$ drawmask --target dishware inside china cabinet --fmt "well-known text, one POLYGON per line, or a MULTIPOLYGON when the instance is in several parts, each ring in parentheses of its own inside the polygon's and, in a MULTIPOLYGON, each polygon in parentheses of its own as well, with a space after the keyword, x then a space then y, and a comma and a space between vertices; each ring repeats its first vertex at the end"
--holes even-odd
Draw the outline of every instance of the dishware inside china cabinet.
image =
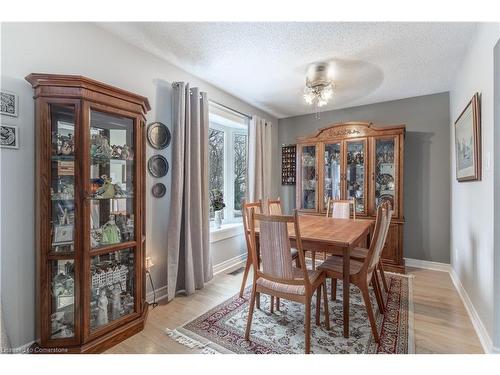
POLYGON ((376 139, 375 144, 375 207, 377 208, 383 201, 389 201, 394 211, 395 210, 396 186, 395 150, 395 138, 385 138, 383 139, 376 139))
POLYGON ((50 332, 50 339, 63 339, 75 337, 75 279, 74 260, 68 259, 60 259, 50 261, 51 285, 50 332))
POLYGON ((324 175, 323 190, 324 206, 325 208, 330 198, 337 200, 341 199, 341 142, 330 144, 325 144, 324 159, 324 175))
POLYGON ((302 146, 301 159, 301 168, 302 200, 301 209, 315 209, 316 205, 317 174, 316 171, 316 145, 308 145, 306 146, 302 146))
POLYGON ((347 195, 347 199, 354 199, 356 203, 356 213, 365 213, 365 165, 366 143, 363 139, 359 141, 350 141, 346 142, 347 148, 346 177, 347 195))
POLYGON ((91 286, 90 309, 90 330, 95 331, 122 317, 134 312, 135 306, 135 302, 134 298, 135 294, 135 259, 133 249, 126 249, 91 257, 91 286))
POLYGON ((135 172, 134 145, 134 134, 133 119, 91 110, 90 119, 90 190, 91 194, 90 205, 90 242, 93 249, 135 240, 134 229, 134 176, 135 172))
POLYGON ((50 172, 51 180, 50 184, 51 232, 52 236, 51 251, 59 253, 63 253, 74 252, 75 204, 75 154, 76 150, 75 135, 75 106, 70 104, 66 105, 60 104, 50 104, 49 106, 51 133, 51 167, 50 172))

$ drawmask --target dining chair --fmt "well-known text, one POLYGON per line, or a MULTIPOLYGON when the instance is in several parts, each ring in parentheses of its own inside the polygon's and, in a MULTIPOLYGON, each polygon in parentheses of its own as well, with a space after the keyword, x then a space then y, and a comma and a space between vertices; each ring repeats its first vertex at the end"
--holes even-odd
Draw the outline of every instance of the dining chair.
POLYGON ((356 207, 354 199, 350 200, 335 200, 330 197, 327 202, 327 206, 326 217, 349 219, 350 217, 351 205, 353 208, 352 210, 353 214, 353 219, 356 219, 356 207))
MULTIPOLYGON (((269 199, 268 197, 267 204, 267 209, 269 214, 272 215, 281 215, 283 214, 282 209, 280 198, 279 197, 276 199, 269 199)), ((296 249, 292 249, 292 258, 295 259, 296 265, 299 269, 300 268, 300 264, 297 251, 296 249)), ((277 298, 276 299, 276 307, 279 312, 280 309, 280 301, 279 297, 277 298)), ((271 300, 271 314, 273 311, 274 302, 274 298, 272 295, 271 300)))
MULTIPOLYGON (((384 246, 392 215, 392 210, 387 201, 378 206, 373 239, 369 247, 367 255, 362 262, 352 259, 350 262, 349 281, 360 289, 364 300, 374 339, 378 343, 379 337, 375 318, 369 294, 369 284, 373 286, 378 306, 383 306, 383 301, 382 294, 376 271, 376 267, 380 260, 381 253, 384 246)), ((332 256, 317 268, 324 271, 328 277, 332 278, 336 282, 337 279, 343 279, 343 261, 342 257, 332 256)))
MULTIPOLYGON (((326 217, 341 219, 350 219, 350 210, 351 204, 353 207, 353 219, 355 219, 355 200, 335 200, 330 196, 327 201, 326 208, 326 217)), ((315 267, 316 261, 316 252, 312 251, 311 256, 313 267, 315 267)), ((326 260, 327 256, 327 252, 323 252, 323 260, 326 260)), ((334 292, 332 287, 332 292, 331 294, 333 299, 334 292)), ((333 281, 332 284, 333 287, 333 281)))
MULTIPOLYGON (((243 202, 242 217, 246 245, 247 247, 247 258, 241 286, 240 291, 240 296, 242 298, 245 287, 249 272, 249 270, 252 265, 252 255, 250 251, 249 225, 248 220, 251 209, 254 209, 256 213, 263 213, 263 205, 261 200, 255 202, 243 202)), ((295 260, 297 267, 300 267, 298 253, 297 249, 292 249, 292 259, 295 260)), ((258 304, 260 308, 260 299, 258 299, 258 304)), ((277 304, 278 311, 279 309, 279 300, 277 304)), ((260 260, 257 262, 260 266, 260 260)), ((273 304, 270 305, 273 306, 273 304)))
POLYGON ((268 210, 270 215, 282 215, 282 208, 280 198, 274 199, 276 200, 268 199, 267 204, 268 210))
POLYGON ((293 216, 277 215, 268 215, 258 214, 252 209, 250 215, 250 235, 254 274, 251 298, 245 335, 245 339, 249 340, 255 302, 258 292, 304 304, 305 308, 304 328, 305 332, 305 354, 310 352, 311 311, 312 297, 316 291, 316 304, 315 321, 316 325, 320 325, 321 294, 323 297, 325 324, 326 328, 330 329, 329 323, 328 300, 324 272, 317 270, 308 270, 306 267, 300 234, 299 222, 297 210, 293 216), (301 268, 292 267, 292 254, 288 228, 288 224, 293 225, 301 268), (257 266, 257 255, 256 251, 257 241, 255 228, 258 224, 259 230, 259 241, 262 270, 257 266))
MULTIPOLYGON (((359 261, 363 262, 366 257, 368 253, 368 249, 361 247, 357 247, 351 250, 350 258, 359 261)), ((383 287, 385 292, 388 293, 389 289, 382 260, 377 263, 376 269, 380 275, 382 282, 383 287)), ((334 300, 336 299, 336 286, 334 282, 331 282, 331 299, 334 300)), ((354 205, 354 212, 353 217, 355 217, 355 203, 354 205)), ((328 207, 327 209, 327 217, 328 215, 328 207)), ((390 202, 387 203, 390 205, 390 202)), ((333 212, 332 215, 333 218, 333 212)))
MULTIPOLYGON (((248 220, 249 214, 251 209, 253 209, 258 213, 262 213, 262 201, 260 200, 257 202, 248 202, 244 201, 242 207, 242 219, 243 223, 245 240, 247 248, 247 257, 241 286, 240 291, 240 297, 242 297, 244 291, 250 268, 253 263, 252 258, 252 254, 250 249, 249 225, 248 220)), ((256 263, 259 264, 259 259, 256 263)))

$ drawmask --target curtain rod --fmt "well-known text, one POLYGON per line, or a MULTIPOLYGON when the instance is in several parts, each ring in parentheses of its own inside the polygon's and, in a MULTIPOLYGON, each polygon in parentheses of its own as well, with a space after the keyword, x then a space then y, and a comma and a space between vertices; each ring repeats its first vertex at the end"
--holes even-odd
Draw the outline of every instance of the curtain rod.
POLYGON ((220 103, 212 100, 209 100, 209 103, 214 104, 236 113, 240 115, 249 119, 252 119, 252 116, 249 115, 234 109, 220 103))

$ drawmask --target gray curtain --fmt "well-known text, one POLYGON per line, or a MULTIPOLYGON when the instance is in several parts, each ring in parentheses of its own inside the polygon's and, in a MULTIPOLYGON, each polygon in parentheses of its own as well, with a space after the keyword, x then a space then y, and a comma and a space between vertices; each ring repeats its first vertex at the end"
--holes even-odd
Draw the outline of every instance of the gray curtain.
POLYGON ((271 169, 272 157, 272 124, 271 122, 257 116, 253 116, 249 128, 249 146, 248 169, 249 186, 248 197, 251 202, 261 199, 266 200, 270 198, 272 173, 271 169))
POLYGON ((208 189, 208 101, 206 93, 200 93, 199 88, 191 88, 185 82, 174 82, 173 86, 173 138, 171 203, 167 242, 168 258, 168 299, 172 300, 179 291, 190 295, 197 289, 203 288, 205 283, 212 279, 213 273, 209 248, 209 212, 208 189))

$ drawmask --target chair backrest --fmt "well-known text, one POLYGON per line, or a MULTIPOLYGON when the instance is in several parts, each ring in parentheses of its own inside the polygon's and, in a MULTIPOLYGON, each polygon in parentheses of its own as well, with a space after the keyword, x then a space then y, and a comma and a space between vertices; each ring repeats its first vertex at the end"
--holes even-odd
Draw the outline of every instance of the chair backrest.
POLYGON ((351 204, 353 207, 353 219, 355 219, 356 212, 355 207, 355 200, 334 200, 330 197, 327 203, 327 208, 326 217, 329 217, 341 219, 350 219, 350 210, 351 204))
POLYGON ((267 203, 269 215, 282 215, 282 209, 280 199, 279 197, 275 200, 268 199, 267 203))
POLYGON ((310 288, 310 283, 305 262, 300 235, 297 211, 293 216, 256 214, 252 209, 250 216, 250 224, 251 248, 254 265, 255 279, 262 277, 269 280, 284 284, 303 285, 310 288), (302 278, 295 278, 292 269, 292 261, 291 246, 289 236, 289 224, 293 224, 295 232, 296 244, 299 253, 299 257, 301 264, 302 278), (262 270, 260 270, 257 263, 256 242, 257 244, 256 228, 258 228, 259 234, 259 245, 262 270))
POLYGON ((262 213, 262 201, 260 200, 257 202, 248 202, 244 201, 242 208, 242 218, 247 249, 248 254, 250 255, 250 225, 249 223, 251 210, 254 209, 256 213, 262 213))
POLYGON ((368 255, 365 260, 368 274, 371 278, 371 273, 380 260, 381 255, 385 244, 389 228, 393 211, 392 210, 389 202, 384 202, 380 204, 377 210, 377 215, 376 219, 374 232, 368 255))

